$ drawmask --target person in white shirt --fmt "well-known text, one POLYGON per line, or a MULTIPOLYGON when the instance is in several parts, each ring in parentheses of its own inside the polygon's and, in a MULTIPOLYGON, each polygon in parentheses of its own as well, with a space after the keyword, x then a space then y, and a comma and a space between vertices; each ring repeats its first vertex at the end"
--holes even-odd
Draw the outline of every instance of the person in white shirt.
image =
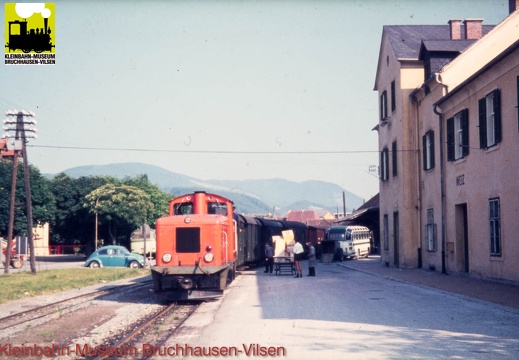
POLYGON ((299 278, 302 277, 302 267, 301 262, 304 252, 303 245, 296 241, 294 246, 293 248, 294 258, 296 269, 296 274, 295 278, 299 278))

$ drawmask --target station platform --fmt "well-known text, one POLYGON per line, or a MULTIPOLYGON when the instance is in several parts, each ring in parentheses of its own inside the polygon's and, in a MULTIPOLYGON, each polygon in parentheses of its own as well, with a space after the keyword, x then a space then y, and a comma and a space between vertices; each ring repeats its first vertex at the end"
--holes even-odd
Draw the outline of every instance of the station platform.
MULTIPOLYGON (((394 359, 401 358, 440 359, 451 357, 481 359, 514 358, 519 350, 516 335, 519 330, 519 285, 474 278, 464 275, 449 275, 418 269, 404 270, 382 266, 378 257, 371 258, 325 264, 318 262, 315 277, 307 277, 307 261, 303 262, 303 278, 265 274, 262 268, 242 272, 226 291, 223 299, 204 303, 181 327, 175 338, 164 344, 165 348, 188 346, 212 349, 222 355, 221 351, 238 352, 224 357, 241 359, 262 358, 299 359, 394 359), (490 343, 501 351, 497 357, 488 347, 490 343), (451 314, 463 314, 464 318, 458 318, 458 322, 451 321, 451 314), (497 325, 489 325, 488 330, 478 325, 481 321, 489 324, 495 321, 497 325), (459 340, 443 344, 450 338, 459 340), (477 338, 489 340, 477 343, 477 338), (431 303, 423 303, 430 298, 431 303), (416 285, 423 289, 417 291, 416 285)), ((185 356, 186 359, 195 359, 201 356, 185 356)))

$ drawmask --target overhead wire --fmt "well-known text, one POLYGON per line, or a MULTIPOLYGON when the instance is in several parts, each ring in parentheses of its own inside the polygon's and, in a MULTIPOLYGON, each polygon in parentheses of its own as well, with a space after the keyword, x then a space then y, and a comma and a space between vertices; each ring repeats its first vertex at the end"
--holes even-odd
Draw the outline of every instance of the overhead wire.
POLYGON ((257 151, 235 150, 185 150, 163 149, 132 148, 118 148, 96 147, 67 146, 51 145, 35 145, 28 145, 29 147, 40 148, 63 149, 80 150, 118 151, 152 152, 182 153, 192 153, 215 154, 289 154, 336 154, 359 153, 378 153, 378 150, 347 150, 325 151, 257 151))

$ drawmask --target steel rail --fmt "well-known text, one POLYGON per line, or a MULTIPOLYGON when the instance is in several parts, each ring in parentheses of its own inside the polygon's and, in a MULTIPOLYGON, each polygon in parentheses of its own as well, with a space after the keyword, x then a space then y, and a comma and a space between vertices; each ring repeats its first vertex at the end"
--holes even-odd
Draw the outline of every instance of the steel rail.
MULTIPOLYGON (((80 304, 89 301, 91 297, 104 295, 118 291, 123 291, 132 288, 138 288, 149 284, 152 281, 146 281, 138 284, 134 284, 117 286, 108 289, 98 290, 68 298, 58 301, 41 306, 26 310, 0 318, 0 324, 8 323, 7 326, 0 327, 0 331, 22 324, 27 322, 36 320, 47 316, 52 313, 52 311, 46 312, 42 315, 26 318, 27 315, 32 314, 50 309, 64 303, 71 302, 83 298, 87 298, 89 299, 79 303, 80 304), (9 321, 15 320, 14 319, 18 320, 14 323, 9 324, 9 321)), ((61 311, 78 305, 78 303, 75 303, 67 307, 60 309, 61 311)))

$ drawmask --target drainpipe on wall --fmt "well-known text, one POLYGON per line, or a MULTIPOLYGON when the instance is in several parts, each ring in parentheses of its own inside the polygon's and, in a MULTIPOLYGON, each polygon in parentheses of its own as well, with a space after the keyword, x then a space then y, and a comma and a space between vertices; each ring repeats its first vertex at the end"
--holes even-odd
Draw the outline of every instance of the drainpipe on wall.
POLYGON ((420 144, 419 118, 419 108, 418 102, 414 94, 416 90, 411 93, 410 98, 412 104, 415 105, 416 121, 417 125, 416 128, 417 148, 416 152, 417 156, 418 183, 418 203, 416 206, 418 213, 418 219, 419 235, 417 251, 418 259, 418 268, 423 268, 422 259, 422 249, 421 245, 423 233, 422 232, 422 211, 421 213, 422 205, 422 176, 421 178, 422 173, 420 165, 421 156, 419 143, 420 144))
POLYGON ((445 231, 445 191, 444 168, 444 150, 443 127, 443 114, 438 106, 435 104, 433 110, 435 114, 439 116, 439 127, 440 161, 440 174, 441 196, 441 237, 442 235, 441 244, 441 250, 442 272, 444 274, 446 274, 446 265, 445 240, 446 236, 445 231))

